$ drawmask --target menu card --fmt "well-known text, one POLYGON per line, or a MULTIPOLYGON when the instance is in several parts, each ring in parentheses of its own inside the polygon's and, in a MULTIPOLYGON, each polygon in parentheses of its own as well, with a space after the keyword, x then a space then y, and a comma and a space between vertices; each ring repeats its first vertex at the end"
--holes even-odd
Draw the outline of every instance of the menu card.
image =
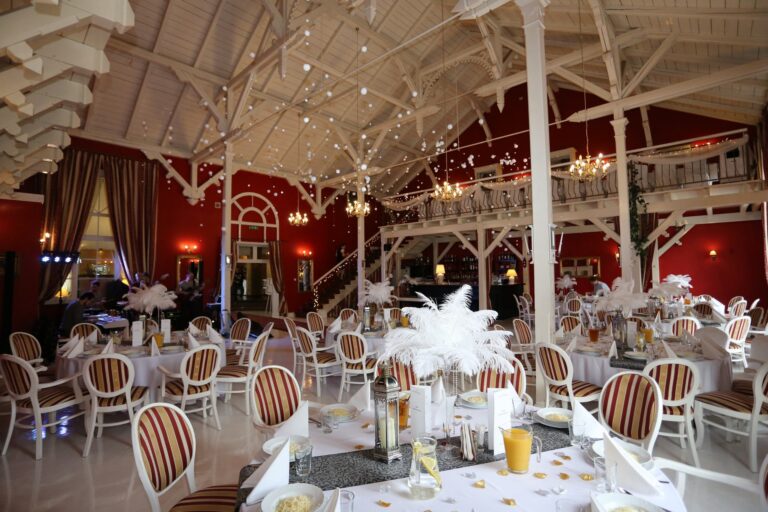
POLYGON ((132 344, 135 347, 143 345, 143 321, 134 321, 131 326, 132 344))
POLYGON ((171 339, 171 319, 161 319, 161 332, 163 335, 165 343, 170 343, 171 339))
POLYGON ((430 433, 432 424, 431 419, 431 386, 425 385, 411 385, 409 404, 410 404, 411 430, 414 437, 422 434, 426 434, 430 433))
POLYGON ((489 447, 493 452, 494 457, 505 453, 501 429, 506 429, 511 427, 511 421, 513 409, 513 398, 511 389, 487 388, 488 404, 488 423, 489 427, 488 432, 489 439, 488 441, 489 447))

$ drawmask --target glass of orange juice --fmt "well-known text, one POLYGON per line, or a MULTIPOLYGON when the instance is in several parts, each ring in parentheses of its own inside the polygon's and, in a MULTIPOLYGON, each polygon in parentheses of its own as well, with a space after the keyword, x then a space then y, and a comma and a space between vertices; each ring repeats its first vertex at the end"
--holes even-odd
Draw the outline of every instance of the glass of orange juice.
POLYGON ((599 339, 599 333, 600 333, 599 329, 595 328, 589 328, 588 332, 589 336, 589 341, 594 343, 598 341, 599 339))
POLYGON ((534 436, 530 425, 518 425, 505 429, 501 429, 505 448, 507 467, 510 472, 518 474, 524 474, 528 472, 532 448, 534 440, 536 441, 537 457, 537 462, 540 462, 541 458, 542 442, 540 438, 534 436))
POLYGON ((652 344, 653 342, 654 331, 650 328, 647 328, 643 330, 644 337, 647 344, 652 344))
POLYGON ((399 426, 400 430, 408 429, 409 411, 409 403, 410 393, 404 392, 399 395, 399 426))
POLYGON ((410 324, 409 319, 406 315, 402 315, 400 319, 401 326, 406 328, 409 327, 410 324))

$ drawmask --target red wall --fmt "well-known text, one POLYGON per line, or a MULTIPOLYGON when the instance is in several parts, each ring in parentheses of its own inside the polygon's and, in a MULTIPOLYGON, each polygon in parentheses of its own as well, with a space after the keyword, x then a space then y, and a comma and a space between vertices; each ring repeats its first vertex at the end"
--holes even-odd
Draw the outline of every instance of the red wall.
MULTIPOLYGON (((16 277, 13 301, 12 331, 20 330, 31 331, 38 315, 37 301, 40 276, 40 245, 39 241, 42 228, 43 204, 23 201, 0 200, 0 253, 8 251, 15 251, 20 261, 19 273, 16 277)), ((4 307, 0 296, 0 310, 4 307)))

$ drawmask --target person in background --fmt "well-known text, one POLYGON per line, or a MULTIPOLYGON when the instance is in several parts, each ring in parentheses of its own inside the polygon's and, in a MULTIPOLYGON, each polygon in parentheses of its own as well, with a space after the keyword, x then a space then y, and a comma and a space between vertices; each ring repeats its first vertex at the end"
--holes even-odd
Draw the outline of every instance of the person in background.
POLYGON ((94 294, 94 295, 97 299, 101 294, 101 285, 100 281, 97 277, 96 279, 93 279, 90 283, 90 289, 89 291, 94 294))
POLYGON ((91 303, 96 298, 92 292, 85 292, 76 300, 71 302, 64 311, 60 327, 60 330, 63 336, 68 336, 73 326, 84 321, 84 311, 91 303))
POLYGON ((100 310, 104 308, 105 301, 101 289, 101 281, 97 278, 90 281, 90 287, 89 291, 94 295, 94 298, 89 305, 90 310, 100 310))
POLYGON ((182 294, 193 294, 197 288, 197 284, 193 275, 190 271, 181 282, 179 282, 177 289, 178 292, 182 294))
POLYGON ((590 281, 593 285, 593 291, 594 295, 598 296, 602 296, 606 293, 610 292, 610 287, 606 283, 601 281, 599 275, 595 274, 590 279, 590 281))

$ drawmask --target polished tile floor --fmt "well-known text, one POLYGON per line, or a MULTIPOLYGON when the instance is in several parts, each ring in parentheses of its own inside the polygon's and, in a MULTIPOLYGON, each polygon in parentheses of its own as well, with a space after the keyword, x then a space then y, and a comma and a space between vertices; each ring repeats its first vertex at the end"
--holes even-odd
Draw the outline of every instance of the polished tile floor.
MULTIPOLYGON (((34 442, 31 432, 15 430, 7 456, 0 458, 0 511, 92 511, 129 512, 148 510, 148 501, 137 475, 130 440, 130 428, 126 426, 105 429, 103 438, 95 440, 89 458, 83 459, 81 454, 85 439, 82 416, 60 426, 55 434, 47 434, 43 444, 44 458, 40 461, 34 460, 34 442)), ((191 416, 197 439, 196 472, 198 486, 236 483, 240 468, 258 452, 263 440, 244 413, 242 395, 234 395, 231 403, 219 403, 222 431, 216 430, 211 419, 204 420, 198 415, 191 416)), ((685 501, 690 511, 726 510, 735 511, 759 511, 759 501, 725 486, 689 478, 686 487, 685 501)), ((746 466, 746 447, 744 441, 727 443, 720 434, 707 436, 701 455, 702 467, 755 479, 746 466)), ((290 364, 290 350, 287 339, 271 340, 264 364, 290 364)), ((675 442, 661 438, 654 451, 656 455, 677 459, 688 456, 675 442)), ((160 499, 165 511, 187 493, 186 485, 179 483, 160 499)), ((321 402, 334 402, 338 390, 338 379, 331 378, 323 390, 321 402)), ((306 398, 316 400, 314 383, 306 380, 303 392, 306 398)), ((8 416, 0 416, 0 434, 4 440, 8 416)), ((764 436, 759 446, 759 454, 768 453, 768 440, 764 436)))

